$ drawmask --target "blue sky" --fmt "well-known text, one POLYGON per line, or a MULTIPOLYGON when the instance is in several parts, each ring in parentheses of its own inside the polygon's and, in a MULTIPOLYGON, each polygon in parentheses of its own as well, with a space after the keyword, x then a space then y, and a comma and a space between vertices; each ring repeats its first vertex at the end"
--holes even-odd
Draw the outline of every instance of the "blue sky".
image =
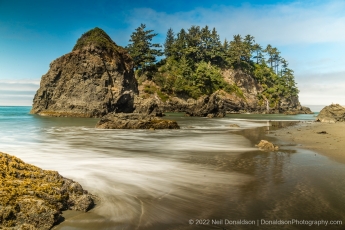
POLYGON ((300 91, 300 102, 305 105, 339 103, 345 106, 345 1, 222 1, 218 0, 208 1, 204 0, 192 1, 158 1, 154 0, 138 1, 85 1, 76 0, 72 1, 58 0, 0 0, 0 105, 31 105, 34 94, 38 88, 40 79, 48 70, 50 62, 66 53, 71 51, 76 41, 84 32, 97 26, 105 30, 116 43, 123 46, 127 45, 131 33, 142 23, 146 24, 148 29, 152 29, 159 34, 154 41, 163 43, 166 32, 171 26, 176 33, 182 28, 186 29, 193 25, 215 27, 223 40, 225 38, 232 39, 233 35, 238 34, 245 35, 250 34, 263 46, 270 44, 278 48, 282 56, 289 61, 290 67, 295 71, 295 75, 300 91))

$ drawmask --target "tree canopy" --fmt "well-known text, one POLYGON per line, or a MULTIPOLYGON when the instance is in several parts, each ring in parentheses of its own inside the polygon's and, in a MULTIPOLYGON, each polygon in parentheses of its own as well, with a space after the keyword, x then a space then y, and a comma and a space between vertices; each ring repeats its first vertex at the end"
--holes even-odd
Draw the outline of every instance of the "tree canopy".
POLYGON ((142 24, 134 30, 136 31, 132 33, 130 41, 131 43, 126 47, 129 53, 132 57, 134 62, 135 69, 145 69, 148 67, 153 65, 156 61, 156 56, 162 56, 163 52, 159 49, 161 45, 157 43, 152 43, 152 39, 158 34, 153 33, 152 34, 153 30, 146 30, 146 24, 142 24))
POLYGON ((289 98, 287 97, 297 96, 298 91, 292 70, 288 68, 288 62, 280 56, 280 51, 275 47, 269 44, 263 49, 263 46, 255 42, 255 38, 249 34, 244 37, 240 35, 234 35, 232 40, 225 39, 222 43, 217 31, 215 28, 192 26, 187 30, 182 28, 177 34, 170 28, 167 32, 164 47, 164 54, 166 56, 157 63, 156 57, 161 56, 163 52, 158 49, 161 45, 152 43, 151 42, 156 35, 152 30, 145 30, 145 25, 141 24, 132 35, 128 49, 134 60, 137 69, 153 66, 157 67, 155 73, 149 73, 153 76, 152 80, 167 94, 184 94, 196 98, 202 95, 208 95, 217 90, 222 89, 229 92, 238 90, 235 85, 228 85, 222 76, 222 71, 230 68, 245 72, 249 74, 261 84, 263 88, 262 93, 257 96, 263 100, 268 100, 273 105, 277 104, 281 97, 289 98))

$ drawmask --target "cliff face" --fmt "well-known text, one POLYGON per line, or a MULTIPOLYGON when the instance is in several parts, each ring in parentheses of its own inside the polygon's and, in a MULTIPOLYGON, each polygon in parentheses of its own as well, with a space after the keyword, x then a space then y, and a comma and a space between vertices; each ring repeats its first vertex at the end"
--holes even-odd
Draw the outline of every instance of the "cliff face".
MULTIPOLYGON (((154 99, 161 109, 165 112, 169 111, 174 112, 185 112, 191 116, 209 116, 222 117, 227 113, 241 113, 245 112, 258 113, 285 113, 289 114, 308 113, 312 113, 309 109, 301 106, 297 96, 293 96, 289 98, 280 98, 280 103, 274 106, 271 105, 267 111, 267 104, 262 99, 260 102, 258 95, 264 90, 261 86, 251 75, 238 71, 230 69, 222 71, 222 74, 226 82, 227 82, 231 85, 237 85, 237 92, 228 93, 222 90, 216 92, 208 96, 203 96, 196 100, 191 98, 183 98, 169 95, 169 97, 164 103, 157 93, 149 95, 145 92, 145 85, 153 85, 154 83, 150 81, 145 81, 142 86, 139 87, 140 91, 139 95, 144 98, 150 97, 154 99)), ((158 86, 154 86, 153 88, 158 88, 158 86)))
POLYGON ((133 66, 131 58, 123 48, 116 45, 105 32, 98 28, 95 28, 82 36, 78 41, 73 51, 53 61, 47 74, 43 75, 41 81, 40 86, 33 100, 33 105, 31 113, 43 115, 54 116, 95 117, 100 117, 110 112, 133 112, 134 96, 138 93, 136 81, 133 74, 133 66))

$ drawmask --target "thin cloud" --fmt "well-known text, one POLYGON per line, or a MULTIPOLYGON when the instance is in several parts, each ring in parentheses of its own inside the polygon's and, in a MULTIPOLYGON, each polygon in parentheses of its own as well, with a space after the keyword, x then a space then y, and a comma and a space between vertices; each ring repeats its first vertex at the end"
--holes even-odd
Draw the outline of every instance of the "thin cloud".
POLYGON ((32 104, 33 98, 36 92, 39 87, 39 83, 40 81, 36 79, 23 79, 19 80, 7 79, 0 79, 0 106, 9 106, 7 105, 16 106, 31 106, 32 104))
POLYGON ((32 92, 36 91, 39 87, 40 80, 34 79, 24 79, 20 80, 6 79, 0 79, 0 90, 0 94, 4 93, 2 92, 1 91, 10 91, 14 92, 23 91, 32 91, 32 92))
POLYGON ((148 8, 141 8, 133 9, 126 19, 132 29, 137 27, 144 22, 148 28, 152 28, 156 32, 165 34, 168 28, 172 27, 177 32, 182 28, 188 28, 192 25, 196 25, 214 27, 218 30, 222 38, 232 39, 234 34, 250 34, 256 37, 260 42, 269 43, 273 43, 276 45, 283 45, 301 43, 308 43, 345 42, 345 30, 342 29, 345 24, 345 18, 343 13, 345 10, 345 3, 340 1, 333 1, 329 2, 322 2, 319 4, 297 2, 288 4, 268 5, 261 6, 257 5, 253 6, 247 5, 241 7, 223 6, 216 6, 210 9, 200 8, 186 12, 179 12, 171 13, 161 12, 148 8))

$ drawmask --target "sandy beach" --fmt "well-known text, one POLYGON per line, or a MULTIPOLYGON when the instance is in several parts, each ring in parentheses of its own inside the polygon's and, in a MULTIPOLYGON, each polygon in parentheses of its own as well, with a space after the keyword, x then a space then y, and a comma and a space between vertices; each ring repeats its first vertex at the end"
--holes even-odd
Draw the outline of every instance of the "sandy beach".
POLYGON ((274 135, 276 137, 292 144, 298 145, 304 148, 313 150, 321 154, 331 158, 341 163, 345 163, 345 140, 344 142, 345 134, 345 123, 331 123, 309 122, 299 122, 298 124, 281 129, 277 130, 274 135))

